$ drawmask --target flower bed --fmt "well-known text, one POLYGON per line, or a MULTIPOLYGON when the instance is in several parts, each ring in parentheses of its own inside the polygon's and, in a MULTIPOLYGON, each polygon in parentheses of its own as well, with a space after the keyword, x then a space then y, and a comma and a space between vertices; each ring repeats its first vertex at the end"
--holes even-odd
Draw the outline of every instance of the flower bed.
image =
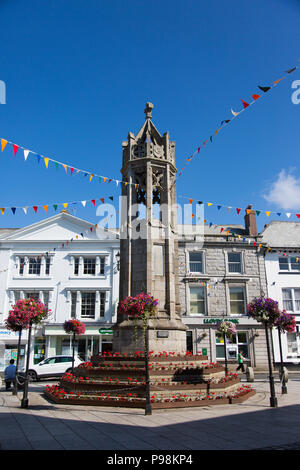
POLYGON ((230 398, 230 402, 231 404, 235 404, 242 403, 248 399, 252 396, 256 394, 256 391, 250 386, 252 385, 243 385, 232 394, 231 394, 230 398))
MULTIPOLYGON (((190 353, 186 353, 180 354, 173 352, 168 352, 164 351, 157 353, 150 351, 148 356, 151 361, 158 361, 162 360, 167 362, 185 359, 190 360, 207 360, 207 356, 201 355, 193 355, 190 353)), ((143 351, 138 351, 131 354, 127 353, 123 353, 123 354, 115 352, 109 352, 97 355, 92 357, 92 362, 96 362, 108 360, 116 361, 121 359, 125 359, 129 361, 136 360, 144 360, 145 356, 143 351)))

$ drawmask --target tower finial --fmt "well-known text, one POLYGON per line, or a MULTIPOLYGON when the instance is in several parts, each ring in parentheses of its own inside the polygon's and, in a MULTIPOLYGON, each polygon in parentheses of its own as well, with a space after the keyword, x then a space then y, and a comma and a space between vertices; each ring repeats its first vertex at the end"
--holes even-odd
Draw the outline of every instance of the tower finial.
POLYGON ((152 110, 154 107, 154 106, 151 102, 147 102, 146 105, 144 112, 145 112, 146 118, 147 119, 151 119, 152 117, 152 110))

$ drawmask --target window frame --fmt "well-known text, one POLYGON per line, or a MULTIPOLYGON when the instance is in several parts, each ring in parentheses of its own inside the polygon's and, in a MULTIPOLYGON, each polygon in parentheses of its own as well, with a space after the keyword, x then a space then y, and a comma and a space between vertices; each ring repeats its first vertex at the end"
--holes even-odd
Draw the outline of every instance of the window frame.
POLYGON ((229 310, 228 308, 229 315, 235 317, 240 316, 244 316, 246 315, 247 303, 247 292, 246 285, 238 284, 228 284, 228 304, 229 310), (244 298, 243 300, 244 304, 243 313, 232 313, 231 304, 233 302, 241 302, 239 301, 232 301, 231 298, 231 289, 240 289, 242 290, 244 294, 244 298))
MULTIPOLYGON (((207 302, 207 290, 206 285, 201 286, 192 284, 193 285, 189 285, 189 309, 188 311, 190 316, 200 317, 200 316, 204 317, 208 315, 207 302), (191 293, 192 289, 202 289, 203 291, 203 296, 204 312, 202 313, 203 312, 192 313, 191 308, 191 293)), ((197 301, 197 303, 199 302, 201 301, 197 301)))
MULTIPOLYGON (((242 350, 242 353, 246 360, 250 360, 250 349, 249 336, 249 332, 245 330, 246 331, 242 330, 234 334, 233 337, 235 337, 235 341, 231 342, 229 338, 226 338, 226 354, 227 352, 227 347, 230 345, 236 345, 237 347, 237 356, 240 351, 239 345, 241 348, 246 346, 247 348, 247 358, 244 354, 242 350), (241 342, 237 341, 239 336, 239 335, 244 334, 246 335, 246 342, 241 342)), ((215 335, 216 359, 219 360, 225 360, 224 349, 224 343, 220 343, 222 342, 217 343, 217 339, 219 335, 222 335, 222 333, 218 333, 216 330, 215 335), (217 353, 217 348, 221 350, 222 347, 222 350, 223 356, 218 356, 217 353)), ((228 355, 227 353, 227 357, 228 359, 228 355)))
POLYGON ((84 319, 96 319, 96 292, 94 291, 81 291, 81 302, 80 317, 84 319), (83 315, 83 310, 84 306, 83 297, 88 295, 91 296, 93 295, 94 296, 94 300, 93 304, 91 303, 90 305, 94 307, 93 310, 94 310, 93 315, 83 315))
POLYGON ((227 265, 227 273, 231 275, 240 275, 244 274, 243 251, 227 251, 226 255, 227 265), (239 263, 240 265, 240 271, 230 271, 230 265, 234 264, 232 263, 239 264, 236 262, 229 261, 229 255, 232 255, 239 255, 240 259, 239 263))
POLYGON ((204 274, 204 252, 199 250, 200 251, 194 250, 190 250, 188 253, 188 260, 189 272, 195 274, 204 274), (192 263, 196 264, 201 263, 201 271, 195 271, 191 269, 191 267, 192 263), (201 256, 201 261, 191 261, 191 255, 193 255, 194 254, 200 254, 201 256))
POLYGON ((300 305, 300 296, 299 294, 299 299, 296 299, 295 296, 295 292, 296 290, 300 292, 300 287, 283 287, 282 290, 282 303, 283 309, 284 309, 288 312, 295 314, 299 314, 300 312, 300 307, 297 311, 296 306, 296 302, 299 302, 300 305), (291 298, 289 299, 284 299, 283 291, 291 291, 291 298), (287 308, 285 302, 291 302, 292 306, 292 310, 287 308))
POLYGON ((300 273, 300 261, 296 262, 292 262, 293 258, 295 260, 298 258, 300 258, 300 254, 299 256, 289 256, 283 257, 285 256, 279 256, 278 258, 279 272, 282 273, 300 273), (281 264, 285 264, 287 265, 287 269, 281 269, 281 264), (293 269, 292 266, 295 265, 299 267, 299 269, 293 269), (280 264, 280 260, 284 260, 284 262, 281 262, 280 264))
POLYGON ((41 269, 42 265, 41 261, 41 257, 37 256, 36 257, 32 256, 29 256, 28 259, 28 275, 31 276, 41 276, 41 269), (34 271, 38 270, 38 272, 30 272, 31 270, 34 271), (31 261, 33 260, 34 262, 31 261))

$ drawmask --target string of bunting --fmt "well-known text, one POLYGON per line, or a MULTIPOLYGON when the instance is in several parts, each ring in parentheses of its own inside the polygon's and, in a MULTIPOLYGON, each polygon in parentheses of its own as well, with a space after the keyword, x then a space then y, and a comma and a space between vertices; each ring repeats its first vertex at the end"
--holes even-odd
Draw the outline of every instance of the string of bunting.
MULTIPOLYGON (((181 176, 184 170, 195 157, 199 155, 201 149, 203 149, 207 143, 213 143, 213 138, 217 136, 219 132, 231 123, 247 109, 255 103, 264 96, 264 95, 275 87, 297 69, 300 67, 297 65, 285 71, 285 75, 277 79, 267 86, 257 86, 262 94, 255 93, 251 95, 252 101, 247 102, 241 98, 241 100, 243 107, 240 111, 235 111, 231 108, 232 117, 229 119, 225 119, 221 121, 219 127, 205 140, 199 145, 192 155, 187 158, 184 165, 180 170, 176 179, 181 176)), ((300 59, 297 60, 300 61, 300 59)))
POLYGON ((124 181, 97 174, 96 172, 92 172, 76 168, 74 165, 72 166, 37 153, 36 151, 26 149, 20 145, 3 138, 0 138, 1 146, 1 151, 2 153, 8 144, 12 147, 14 155, 16 156, 20 148, 23 152, 25 161, 27 161, 28 156, 31 154, 36 157, 38 164, 43 160, 47 170, 51 161, 54 164, 57 170, 61 165, 64 169, 66 174, 74 175, 81 174, 85 177, 89 176, 89 183, 94 179, 98 178, 99 182, 108 183, 115 182, 117 188, 121 184, 125 185, 134 186, 136 190, 140 186, 135 183, 124 182, 124 181))
MULTIPOLYGON (((284 214, 287 218, 291 218, 291 216, 296 216, 298 220, 299 218, 300 220, 300 213, 292 212, 282 212, 266 210, 258 209, 260 210, 246 208, 245 210, 248 215, 251 211, 255 211, 256 215, 259 216, 262 214, 266 214, 268 218, 271 214, 275 214, 279 217, 284 216, 284 214)), ((205 201, 196 201, 196 204, 202 205, 206 204, 208 208, 209 207, 215 206, 219 210, 226 208, 229 213, 232 209, 236 211, 237 215, 239 215, 242 210, 242 208, 238 207, 228 206, 217 203, 213 203, 205 201)), ((178 197, 183 198, 188 200, 190 205, 195 201, 195 200, 186 196, 179 195, 178 197)), ((191 218, 193 218, 197 215, 193 214, 192 214, 191 218)))
MULTIPOLYGON (((29 214, 28 213, 28 209, 33 209, 34 213, 37 213, 38 209, 42 208, 47 214, 48 209, 53 208, 56 212, 60 205, 63 209, 67 209, 68 206, 80 204, 84 207, 86 207, 87 203, 91 203, 95 208, 97 201, 101 201, 102 204, 104 204, 106 198, 96 198, 89 200, 84 200, 68 202, 60 203, 62 202, 44 204, 40 204, 21 206, 16 206, 0 207, 0 212, 3 216, 7 210, 11 210, 15 216, 17 209, 22 209, 25 215, 29 214)), ((109 196, 108 199, 113 202, 114 200, 114 196, 109 196)))

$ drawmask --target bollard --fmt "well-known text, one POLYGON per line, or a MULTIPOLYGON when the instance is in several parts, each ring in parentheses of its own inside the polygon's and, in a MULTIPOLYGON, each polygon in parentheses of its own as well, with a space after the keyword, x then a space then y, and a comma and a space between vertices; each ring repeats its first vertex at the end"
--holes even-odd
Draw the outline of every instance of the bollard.
POLYGON ((254 371, 252 367, 247 367, 246 374, 247 382, 254 382, 254 371))

